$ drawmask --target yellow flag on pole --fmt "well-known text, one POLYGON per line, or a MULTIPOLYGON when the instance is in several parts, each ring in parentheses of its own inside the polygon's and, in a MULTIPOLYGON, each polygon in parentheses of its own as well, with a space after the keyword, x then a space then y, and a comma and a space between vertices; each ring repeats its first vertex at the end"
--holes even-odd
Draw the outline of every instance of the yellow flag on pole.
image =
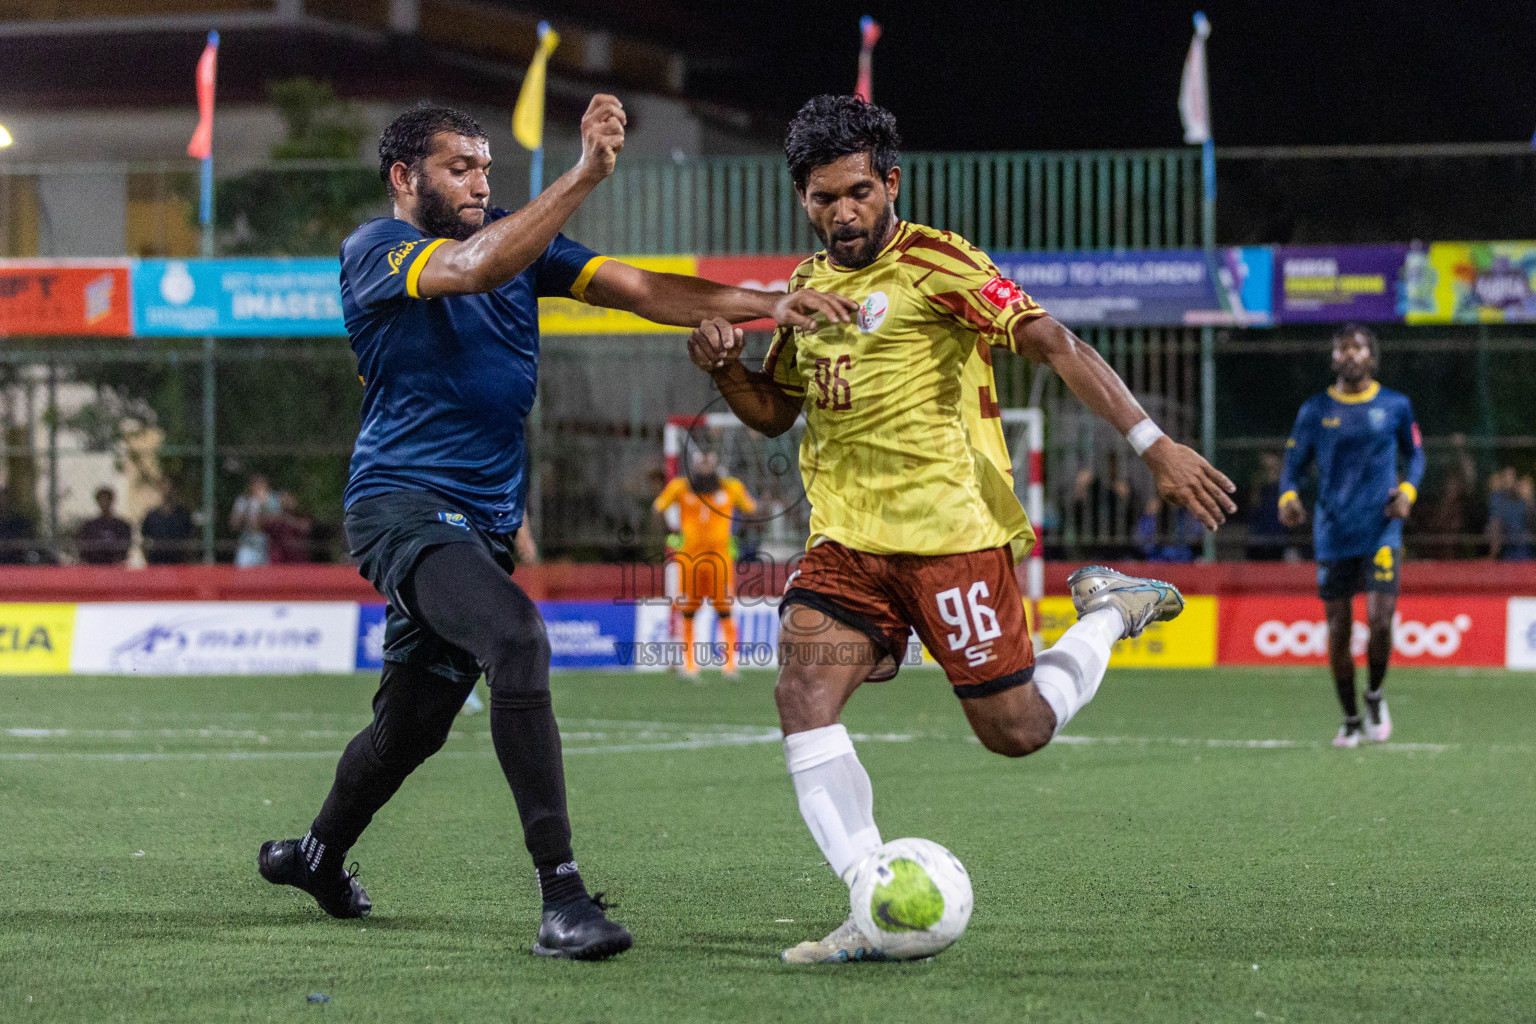
POLYGON ((539 43, 523 81, 512 119, 512 131, 517 141, 528 150, 541 149, 544 117, 546 70, 548 59, 559 43, 559 36, 545 21, 539 24, 539 43))

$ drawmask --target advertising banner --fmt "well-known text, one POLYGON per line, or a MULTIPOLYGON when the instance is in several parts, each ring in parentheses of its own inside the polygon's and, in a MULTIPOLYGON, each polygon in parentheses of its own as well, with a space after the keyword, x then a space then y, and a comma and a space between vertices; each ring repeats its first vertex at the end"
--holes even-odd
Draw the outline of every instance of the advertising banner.
POLYGON ((1275 319, 1281 323, 1358 321, 1369 322, 1402 321, 1408 308, 1404 270, 1409 251, 1408 245, 1382 245, 1314 246, 1285 246, 1274 249, 1274 283, 1275 319))
MULTIPOLYGON (((660 671, 682 668, 683 656, 680 642, 673 637, 675 610, 670 602, 658 601, 631 606, 634 617, 634 643, 620 650, 620 664, 641 671, 660 671)), ((732 616, 737 625, 740 667, 745 668, 777 668, 777 644, 779 628, 778 599, 738 599, 733 604, 732 616)), ((695 645, 719 645, 724 640, 712 608, 706 602, 695 617, 695 645)), ((722 650, 709 650, 709 659, 703 664, 715 664, 724 655, 722 650)))
POLYGON ((1536 242, 1438 242, 1411 252, 1404 273, 1409 300, 1407 312, 1408 323, 1494 323, 1536 321, 1536 242))
POLYGON ((98 674, 214 675, 235 674, 344 673, 355 671, 360 607, 354 602, 220 602, 168 603, 98 603, 77 605, 71 670, 77 673, 98 674))
MULTIPOLYGON (((552 335, 686 333, 688 328, 655 324, 631 313, 589 305, 572 299, 558 298, 541 298, 539 322, 542 333, 552 335)), ((687 275, 696 275, 698 259, 691 255, 670 256, 628 256, 614 257, 625 263, 646 270, 687 275)))
POLYGON ((75 622, 75 605, 64 603, 0 603, 0 675, 35 674, 67 674, 70 670, 70 651, 75 622))
MULTIPOLYGON (((1217 598, 1210 596, 1186 595, 1185 611, 1171 622, 1152 623, 1139 637, 1123 640, 1114 645, 1110 665, 1114 667, 1159 668, 1187 668, 1210 667, 1216 664, 1217 648, 1217 598)), ((1077 619, 1070 597, 1064 597, 1045 597, 1039 601, 1041 638, 1046 646, 1054 643, 1077 619)))
MULTIPOLYGON (((698 258, 697 275, 709 280, 738 287, 761 290, 776 291, 787 290, 790 278, 803 257, 799 256, 707 256, 698 258)), ((772 321, 764 319, 737 325, 747 331, 771 331, 775 326, 772 321)))
POLYGON ((312 337, 344 335, 339 282, 339 262, 334 259, 216 259, 208 260, 141 260, 134 269, 134 332, 137 336, 312 337))
POLYGON ((1023 252, 991 254, 1002 275, 1018 284, 1057 319, 1074 326, 1266 325, 1272 322, 1272 253, 1268 247, 1220 248, 1211 259, 1199 249, 1056 252, 1023 252))
MULTIPOLYGON (((1503 666, 1506 660, 1506 598, 1458 596, 1428 597, 1403 596, 1399 601, 1393 632, 1394 664, 1416 665, 1503 666)), ((1221 664, 1325 665, 1328 635, 1321 602, 1311 597, 1231 597, 1222 600, 1219 660, 1221 664)), ((1363 659, 1368 635, 1363 598, 1357 599, 1350 646, 1357 659, 1363 659)))
POLYGON ((1536 670, 1536 597, 1518 597, 1509 599, 1507 614, 1507 628, 1506 667, 1511 669, 1536 670))
MULTIPOLYGON (((544 618, 551 647, 551 669, 606 668, 625 667, 633 658, 636 622, 636 606, 610 601, 589 602, 555 601, 537 603, 544 618)), ((363 604, 359 610, 355 664, 358 671, 383 669, 385 604, 363 604)))
POLYGON ((51 335, 128 336, 131 332, 130 262, 126 260, 7 260, 0 260, 0 336, 51 335))

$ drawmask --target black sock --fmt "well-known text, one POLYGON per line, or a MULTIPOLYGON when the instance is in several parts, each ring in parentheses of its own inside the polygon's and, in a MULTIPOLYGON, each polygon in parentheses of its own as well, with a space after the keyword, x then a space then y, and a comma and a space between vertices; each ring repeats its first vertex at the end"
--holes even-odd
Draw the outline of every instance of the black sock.
POLYGON ((1357 715, 1345 716, 1344 725, 1347 732, 1357 732, 1361 730, 1362 726, 1362 719, 1357 715))
POLYGON ((537 867, 536 871, 545 910, 575 900, 589 898, 574 859, 570 859, 562 863, 537 867))
POLYGON ((312 830, 300 839, 299 850, 312 874, 322 877, 337 875, 344 871, 343 864, 347 850, 323 843, 315 837, 312 830))
POLYGON ((1388 661, 1384 660, 1380 662, 1370 661, 1368 665, 1369 679, 1369 685, 1365 695, 1367 702, 1375 702, 1381 700, 1381 691, 1388 668, 1388 661))
POLYGON ((1344 712, 1346 719, 1358 719, 1359 714, 1353 670, 1346 676, 1335 676, 1335 682, 1337 695, 1344 712))

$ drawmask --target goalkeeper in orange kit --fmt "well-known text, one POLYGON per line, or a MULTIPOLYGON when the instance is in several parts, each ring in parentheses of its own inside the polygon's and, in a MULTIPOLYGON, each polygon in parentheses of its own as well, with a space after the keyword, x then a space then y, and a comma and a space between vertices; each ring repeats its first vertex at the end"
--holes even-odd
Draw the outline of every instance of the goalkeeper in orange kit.
POLYGON ((738 674, 737 635, 731 607, 734 594, 734 556, 731 532, 734 510, 752 513, 757 505, 737 478, 720 476, 716 453, 695 452, 691 460, 691 472, 672 479, 653 503, 654 510, 662 513, 678 508, 680 541, 672 556, 681 569, 681 592, 678 608, 682 618, 682 638, 684 649, 684 676, 697 677, 699 671, 694 648, 694 617, 706 599, 712 604, 720 623, 725 647, 725 676, 733 678, 738 674))

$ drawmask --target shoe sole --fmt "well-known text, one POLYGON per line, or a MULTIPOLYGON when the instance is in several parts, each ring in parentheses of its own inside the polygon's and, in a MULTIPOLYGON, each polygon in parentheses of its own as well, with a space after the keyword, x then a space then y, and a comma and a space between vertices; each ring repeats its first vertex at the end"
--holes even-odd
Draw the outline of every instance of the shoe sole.
POLYGON ((598 942, 575 950, 553 949, 536 942, 530 951, 535 955, 549 958, 588 961, 604 960, 625 952, 633 946, 633 937, 626 936, 621 938, 614 938, 598 942))

